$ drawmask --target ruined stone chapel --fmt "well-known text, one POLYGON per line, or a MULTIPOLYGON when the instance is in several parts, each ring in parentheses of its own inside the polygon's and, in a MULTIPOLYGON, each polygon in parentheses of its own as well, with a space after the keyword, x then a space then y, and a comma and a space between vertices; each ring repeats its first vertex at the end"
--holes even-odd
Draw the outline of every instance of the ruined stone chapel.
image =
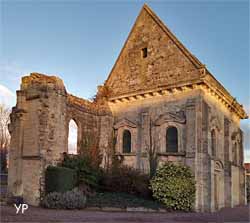
POLYGON ((102 154, 102 164, 104 168, 110 161, 110 149, 114 143, 115 154, 122 159, 123 164, 131 166, 147 173, 149 169, 149 150, 153 148, 156 152, 158 165, 170 161, 190 166, 195 177, 196 183, 196 198, 195 207, 197 211, 213 211, 223 207, 231 207, 245 203, 245 182, 243 162, 243 133, 240 128, 240 120, 248 118, 243 108, 196 57, 189 52, 148 6, 144 5, 105 83, 99 87, 95 100, 91 101, 75 97, 67 92, 62 80, 57 77, 34 73, 22 78, 21 88, 17 92, 17 102, 11 113, 11 122, 9 126, 11 141, 9 160, 8 195, 22 196, 27 204, 38 205, 44 190, 44 170, 49 165, 54 165, 62 159, 62 154, 68 151, 68 132, 70 120, 74 120, 78 127, 77 144, 79 148, 85 136, 90 135, 95 137, 96 143, 102 154))

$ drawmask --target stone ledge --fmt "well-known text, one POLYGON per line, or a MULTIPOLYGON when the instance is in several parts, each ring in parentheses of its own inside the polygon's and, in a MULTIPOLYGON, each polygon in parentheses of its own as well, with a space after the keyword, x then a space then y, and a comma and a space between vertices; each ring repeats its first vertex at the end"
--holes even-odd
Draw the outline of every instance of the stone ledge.
POLYGON ((85 210, 94 211, 102 211, 119 212, 144 212, 153 213, 151 212, 160 213, 165 213, 168 211, 162 208, 158 209, 159 210, 155 209, 148 208, 142 207, 129 207, 125 208, 109 207, 88 207, 86 208, 85 209, 85 210))
POLYGON ((101 207, 103 208, 99 208, 103 211, 113 211, 111 212, 117 211, 115 212, 125 211, 126 209, 114 207, 101 207))
POLYGON ((40 160, 42 157, 39 155, 35 155, 33 156, 22 156, 22 159, 27 160, 40 160))
POLYGON ((160 152, 162 153, 157 153, 157 155, 162 156, 185 156, 186 154, 186 152, 160 152))
POLYGON ((134 153, 121 153, 115 155, 117 156, 136 156, 136 153, 132 152, 134 153))

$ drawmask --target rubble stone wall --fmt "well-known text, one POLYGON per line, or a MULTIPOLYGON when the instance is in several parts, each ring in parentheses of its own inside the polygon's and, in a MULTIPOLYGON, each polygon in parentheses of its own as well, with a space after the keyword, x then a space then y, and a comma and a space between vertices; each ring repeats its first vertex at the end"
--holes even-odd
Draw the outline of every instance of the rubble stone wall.
POLYGON ((77 143, 78 153, 81 149, 86 135, 95 140, 95 145, 102 155, 102 165, 105 169, 111 165, 111 156, 113 147, 117 155, 121 158, 124 165, 131 166, 148 174, 150 170, 150 148, 155 151, 157 165, 161 165, 167 161, 184 164, 190 166, 195 176, 196 182, 196 211, 213 211, 225 206, 231 207, 236 205, 245 203, 245 184, 243 162, 242 132, 239 127, 239 122, 222 106, 200 88, 193 88, 187 91, 179 91, 166 95, 153 95, 149 97, 131 101, 110 102, 106 101, 92 102, 76 97, 67 93, 62 81, 56 77, 51 77, 35 73, 22 79, 21 89, 17 93, 17 104, 12 110, 9 128, 11 135, 11 141, 8 184, 8 190, 9 196, 22 196, 27 203, 38 206, 44 193, 44 173, 47 165, 55 165, 61 161, 63 152, 68 152, 68 139, 69 123, 72 118, 78 126, 78 138, 77 143), (166 150, 166 129, 171 126, 176 127, 178 132, 178 151, 173 153, 166 150), (122 147, 124 130, 129 130, 131 134, 131 141, 132 151, 128 154, 123 153, 122 147), (216 154, 212 155, 212 140, 211 133, 213 129, 216 134, 216 154))
POLYGON ((78 150, 81 146, 81 141, 84 135, 89 134, 97 137, 97 142, 102 148, 107 150, 107 141, 110 134, 110 128, 112 121, 110 114, 104 106, 98 108, 92 103, 86 100, 67 94, 66 90, 62 81, 58 78, 35 73, 33 73, 29 76, 23 77, 22 81, 21 88, 17 93, 17 105, 12 109, 11 118, 11 122, 9 126, 9 130, 11 134, 11 141, 9 159, 9 163, 8 192, 9 196, 22 196, 27 203, 34 205, 38 205, 44 193, 44 171, 48 165, 55 165, 61 161, 63 152, 68 152, 68 136, 69 122, 71 119, 75 120, 78 126, 78 150), (99 133, 102 129, 102 134, 99 133))
POLYGON ((163 28, 159 24, 152 15, 145 10, 142 10, 121 52, 106 84, 112 91, 112 96, 117 96, 128 93, 156 88, 165 85, 177 84, 180 83, 194 80, 200 77, 200 72, 190 60, 186 57, 184 52, 180 49, 169 35, 167 35, 163 28), (142 51, 145 47, 147 50, 147 57, 142 57, 142 51))

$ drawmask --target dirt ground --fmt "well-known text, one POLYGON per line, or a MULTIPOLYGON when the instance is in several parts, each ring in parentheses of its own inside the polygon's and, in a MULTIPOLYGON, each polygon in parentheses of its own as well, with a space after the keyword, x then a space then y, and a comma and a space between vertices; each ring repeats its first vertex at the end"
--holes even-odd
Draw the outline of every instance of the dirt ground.
POLYGON ((179 222, 246 222, 250 222, 250 206, 248 206, 233 208, 225 208, 216 213, 185 213, 181 212, 159 213, 128 212, 106 212, 100 211, 78 210, 52 210, 34 207, 30 207, 24 214, 16 214, 16 210, 14 206, 1 206, 1 222, 104 222, 115 223, 126 222, 130 223, 139 222, 153 222, 157 223, 166 222, 170 223, 179 222))

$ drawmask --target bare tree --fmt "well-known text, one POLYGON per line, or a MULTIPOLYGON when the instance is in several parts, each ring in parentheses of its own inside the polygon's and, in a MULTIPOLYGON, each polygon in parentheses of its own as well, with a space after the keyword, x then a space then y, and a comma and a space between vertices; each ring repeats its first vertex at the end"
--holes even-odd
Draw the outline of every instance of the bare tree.
POLYGON ((10 109, 3 104, 0 104, 0 149, 1 167, 1 171, 2 171, 6 170, 7 160, 6 160, 8 148, 10 143, 10 135, 8 130, 8 126, 10 119, 9 117, 10 113, 10 109))

